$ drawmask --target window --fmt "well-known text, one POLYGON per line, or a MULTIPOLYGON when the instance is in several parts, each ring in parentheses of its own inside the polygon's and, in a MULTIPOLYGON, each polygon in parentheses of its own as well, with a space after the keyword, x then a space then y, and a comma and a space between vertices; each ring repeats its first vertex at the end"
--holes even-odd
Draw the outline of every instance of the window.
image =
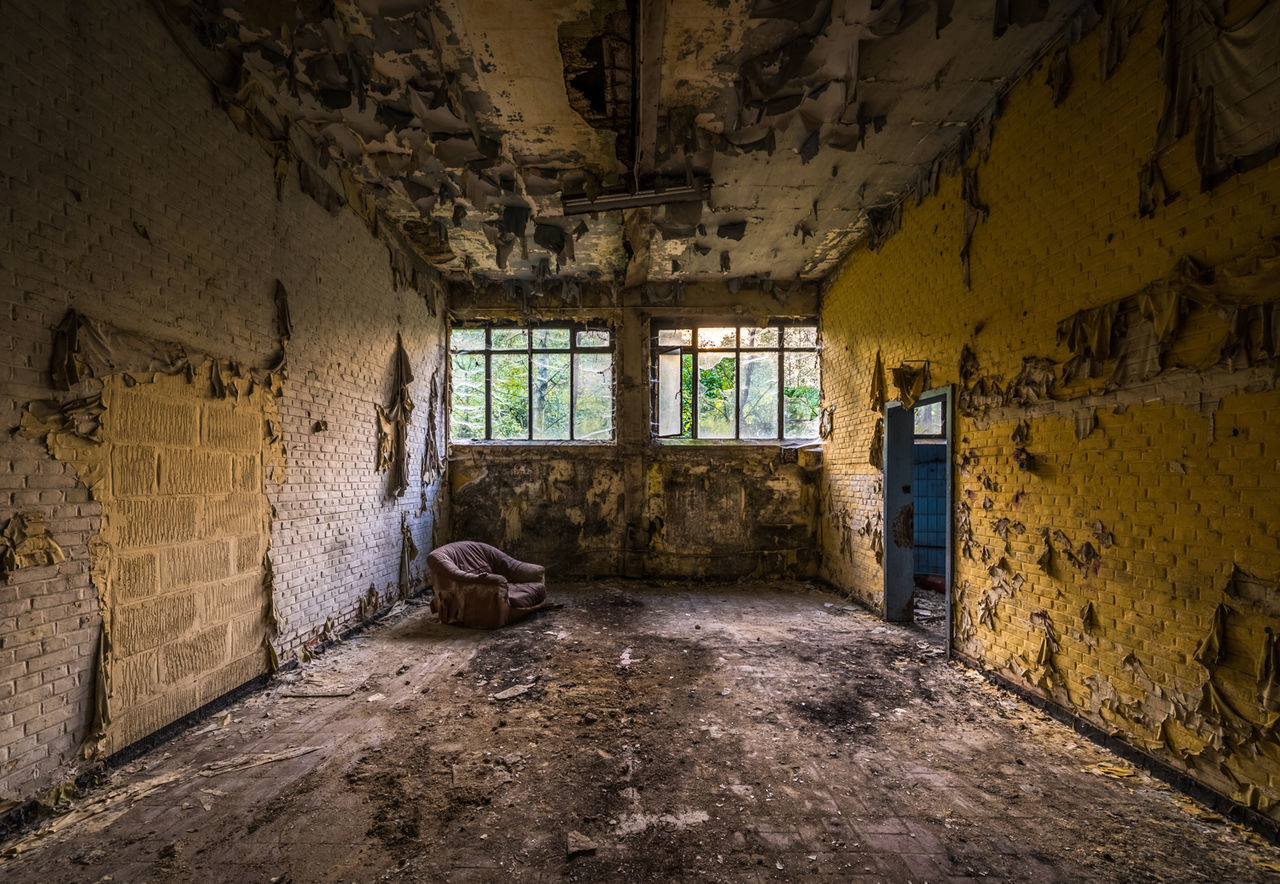
POLYGON ((927 403, 916 404, 913 410, 914 434, 916 438, 930 440, 936 439, 941 440, 945 437, 944 400, 935 400, 927 403))
POLYGON ((756 327, 686 323, 654 323, 653 334, 654 434, 661 438, 764 440, 816 438, 820 407, 820 394, 816 324, 778 324, 756 327))
POLYGON ((481 327, 456 326, 451 329, 451 392, 450 439, 457 442, 475 440, 612 441, 614 433, 613 335, 608 327, 578 324, 524 326, 494 325, 481 327))

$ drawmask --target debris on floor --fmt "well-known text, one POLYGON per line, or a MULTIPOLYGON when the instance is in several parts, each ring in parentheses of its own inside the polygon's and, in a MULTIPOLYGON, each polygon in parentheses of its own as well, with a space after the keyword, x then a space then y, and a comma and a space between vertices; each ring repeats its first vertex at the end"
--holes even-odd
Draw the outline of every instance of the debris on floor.
POLYGON ((563 605, 494 633, 443 625, 424 608, 411 606, 230 708, 214 729, 198 727, 116 772, 107 786, 70 801, 70 811, 3 846, 5 880, 445 880, 950 880, 1260 880, 1280 865, 1280 850, 1164 786, 964 668, 945 662, 941 632, 927 624, 886 624, 833 595, 819 594, 816 608, 843 616, 814 618, 815 597, 800 584, 690 585, 604 581, 555 589, 563 605))

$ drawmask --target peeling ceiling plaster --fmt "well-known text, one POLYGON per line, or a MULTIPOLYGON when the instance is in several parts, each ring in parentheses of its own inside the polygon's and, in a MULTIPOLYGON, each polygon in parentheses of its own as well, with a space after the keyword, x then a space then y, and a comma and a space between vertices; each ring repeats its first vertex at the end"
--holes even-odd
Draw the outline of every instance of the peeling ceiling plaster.
POLYGON ((448 278, 478 282, 555 276, 634 283, 756 277, 785 281, 822 279, 867 231, 867 210, 893 203, 914 189, 942 154, 968 136, 1000 95, 1064 28, 1093 12, 1083 0, 1009 0, 956 4, 951 0, 562 0, 409 2, 401 0, 170 0, 165 15, 185 22, 225 68, 225 88, 281 132, 305 133, 448 278), (706 199, 566 215, 564 202, 692 187, 706 199))

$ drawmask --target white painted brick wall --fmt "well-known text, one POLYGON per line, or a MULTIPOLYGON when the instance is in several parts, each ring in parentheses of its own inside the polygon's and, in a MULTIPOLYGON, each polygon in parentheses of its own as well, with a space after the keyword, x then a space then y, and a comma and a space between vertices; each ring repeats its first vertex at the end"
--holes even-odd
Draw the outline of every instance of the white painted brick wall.
MULTIPOLYGON (((276 278, 288 289, 294 325, 289 374, 280 407, 290 466, 284 484, 267 483, 278 517, 272 528, 277 602, 287 625, 279 641, 282 658, 332 616, 339 623, 352 620, 358 599, 372 581, 382 592, 397 579, 401 512, 407 513, 423 556, 430 547, 432 512, 420 513, 419 477, 431 373, 442 357, 442 326, 417 293, 393 291, 386 248, 349 212, 333 218, 299 191, 294 171, 277 202, 270 158, 213 104, 209 87, 171 40, 147 0, 106 0, 94 3, 25 1, 5 4, 0 39, 0 200, 5 231, 0 248, 0 428, 13 428, 25 401, 52 396, 48 371, 52 330, 70 306, 128 329, 250 364, 265 364, 276 350, 273 296, 276 278), (387 402, 396 331, 402 331, 415 373, 409 491, 395 505, 383 502, 385 477, 375 472, 375 402, 387 402), (311 434, 314 421, 327 420, 328 432, 311 434)), ((55 461, 37 442, 0 436, 0 525, 17 511, 41 510, 68 556, 64 564, 21 571, 0 588, 0 798, 29 798, 67 774, 88 723, 99 612, 88 570, 88 543, 101 515, 70 467, 55 461)))

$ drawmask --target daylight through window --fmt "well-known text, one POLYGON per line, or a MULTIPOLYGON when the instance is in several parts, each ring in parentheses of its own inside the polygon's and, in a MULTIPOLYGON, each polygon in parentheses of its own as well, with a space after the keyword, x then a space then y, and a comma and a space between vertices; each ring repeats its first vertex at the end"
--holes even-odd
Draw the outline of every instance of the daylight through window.
POLYGON ((450 439, 456 443, 474 440, 611 441, 614 436, 614 360, 612 331, 604 326, 566 325, 459 327, 451 328, 451 388, 450 439))
POLYGON ((804 439, 817 437, 820 395, 816 324, 777 324, 761 327, 664 323, 653 326, 654 433, 663 438, 763 440, 776 439, 804 439))

